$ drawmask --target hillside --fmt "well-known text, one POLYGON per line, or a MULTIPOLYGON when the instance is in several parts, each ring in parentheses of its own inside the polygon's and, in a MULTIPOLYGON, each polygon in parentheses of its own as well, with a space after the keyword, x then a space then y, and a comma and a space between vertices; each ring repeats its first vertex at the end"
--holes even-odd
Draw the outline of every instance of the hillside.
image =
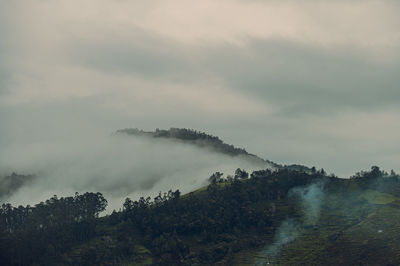
POLYGON ((157 129, 154 131, 145 131, 134 128, 128 128, 126 129, 117 130, 116 134, 126 134, 134 136, 141 136, 153 138, 161 138, 182 141, 180 142, 191 144, 203 148, 208 148, 214 151, 233 156, 237 156, 241 155, 248 156, 253 156, 261 160, 262 159, 254 155, 250 154, 244 149, 235 147, 231 145, 225 143, 217 137, 207 134, 203 132, 199 132, 195 130, 179 128, 170 128, 169 130, 157 129))
POLYGON ((302 165, 287 165, 283 166, 272 161, 260 158, 259 156, 249 153, 244 149, 235 147, 234 145, 228 144, 223 141, 218 137, 202 132, 190 129, 180 128, 171 128, 168 130, 158 128, 154 131, 145 131, 135 128, 128 128, 124 129, 116 130, 116 135, 127 135, 131 136, 164 139, 171 141, 176 141, 195 146, 199 148, 208 149, 212 151, 231 156, 239 156, 252 162, 271 168, 278 169, 287 168, 291 170, 297 170, 308 171, 311 169, 302 165))
POLYGON ((6 265, 56 264, 61 265, 279 265, 397 265, 400 261, 400 229, 397 225, 400 214, 400 185, 399 176, 386 173, 374 166, 370 171, 358 173, 350 179, 340 179, 334 176, 326 176, 323 171, 305 172, 287 169, 255 171, 249 176, 238 171, 232 179, 223 179, 217 173, 206 188, 181 196, 179 191, 169 191, 154 198, 126 199, 123 210, 98 219, 98 214, 104 210, 107 202, 100 193, 88 193, 65 198, 55 197, 33 207, 14 207, 4 204, 0 211, 0 260, 6 265))

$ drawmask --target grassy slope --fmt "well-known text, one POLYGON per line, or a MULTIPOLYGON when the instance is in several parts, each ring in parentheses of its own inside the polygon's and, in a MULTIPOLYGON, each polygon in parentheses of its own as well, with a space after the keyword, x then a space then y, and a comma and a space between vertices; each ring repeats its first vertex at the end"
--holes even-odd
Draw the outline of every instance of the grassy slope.
MULTIPOLYGON (((357 197, 353 197, 351 202, 341 199, 340 195, 332 196, 326 199, 323 206, 320 219, 316 227, 305 229, 296 240, 283 248, 277 257, 270 261, 271 265, 355 265, 394 265, 400 261, 400 228, 398 224, 400 216, 400 199, 388 194, 369 189, 357 197)), ((259 257, 259 249, 236 254, 235 265, 254 265, 255 259, 259 257)))

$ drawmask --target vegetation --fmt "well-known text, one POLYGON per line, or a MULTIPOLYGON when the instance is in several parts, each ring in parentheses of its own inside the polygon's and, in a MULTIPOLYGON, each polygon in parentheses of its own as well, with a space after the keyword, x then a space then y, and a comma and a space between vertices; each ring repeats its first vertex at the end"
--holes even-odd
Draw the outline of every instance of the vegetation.
POLYGON ((271 161, 263 159, 255 155, 248 152, 244 149, 233 146, 224 142, 216 136, 211 135, 195 130, 183 128, 170 128, 169 130, 159 129, 158 128, 154 131, 145 131, 135 128, 127 128, 125 129, 117 130, 116 135, 128 135, 138 137, 144 137, 164 139, 176 141, 202 148, 209 149, 216 152, 231 156, 240 156, 245 159, 247 159, 253 163, 257 163, 267 168, 281 169, 285 168, 291 170, 310 172, 315 171, 315 167, 311 168, 303 165, 294 164, 288 165, 281 165, 271 161))
POLYGON ((238 168, 233 176, 223 177, 222 173, 215 173, 210 178, 210 184, 206 188, 182 196, 178 190, 160 194, 154 198, 126 199, 122 210, 103 217, 98 217, 108 204, 100 193, 87 193, 64 198, 55 197, 34 206, 14 207, 9 204, 3 204, 0 210, 0 260, 3 265, 219 265, 249 265, 269 263, 279 265, 317 265, 321 264, 336 265, 379 265, 398 264, 400 260, 400 242, 397 222, 400 217, 400 178, 394 173, 388 174, 373 166, 372 171, 360 172, 348 180, 326 175, 323 170, 303 171, 284 169, 255 171, 250 175, 244 170, 238 168))
POLYGON ((214 136, 195 130, 183 128, 170 128, 169 130, 159 129, 157 128, 154 132, 150 131, 146 131, 140 130, 136 128, 129 128, 125 129, 117 130, 116 134, 124 134, 128 135, 145 137, 167 139, 177 141, 188 144, 194 145, 201 148, 206 148, 211 150, 217 152, 231 156, 241 156, 253 161, 253 162, 257 162, 267 166, 280 167, 279 165, 267 160, 262 159, 255 155, 249 153, 244 149, 235 147, 235 146, 225 143, 220 139, 216 136, 214 136))
POLYGON ((157 128, 155 132, 147 132, 142 130, 129 128, 131 129, 126 129, 118 130, 116 134, 127 134, 139 136, 146 136, 156 138, 166 138, 180 140, 189 143, 195 144, 202 147, 206 146, 214 149, 220 152, 228 154, 233 156, 242 155, 250 155, 246 150, 239 148, 233 146, 225 143, 217 137, 205 133, 190 129, 172 128, 168 130, 161 130, 157 128))

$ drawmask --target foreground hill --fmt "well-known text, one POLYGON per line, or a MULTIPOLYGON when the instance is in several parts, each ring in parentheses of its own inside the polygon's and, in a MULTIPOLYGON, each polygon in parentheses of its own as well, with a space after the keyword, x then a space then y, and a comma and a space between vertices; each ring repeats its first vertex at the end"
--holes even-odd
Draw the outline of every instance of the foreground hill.
POLYGON ((217 173, 210 178, 210 185, 204 188, 182 196, 179 191, 169 191, 154 198, 126 199, 121 211, 99 218, 99 213, 104 210, 107 202, 100 193, 87 193, 65 198, 54 197, 41 204, 17 208, 4 204, 0 210, 0 261, 5 265, 267 265, 398 265, 400 261, 400 229, 397 224, 400 217, 400 178, 394 173, 388 174, 374 166, 370 171, 358 173, 350 179, 340 179, 334 176, 328 176, 322 171, 300 171, 287 169, 255 171, 250 176, 238 168, 233 178, 224 179, 217 173))

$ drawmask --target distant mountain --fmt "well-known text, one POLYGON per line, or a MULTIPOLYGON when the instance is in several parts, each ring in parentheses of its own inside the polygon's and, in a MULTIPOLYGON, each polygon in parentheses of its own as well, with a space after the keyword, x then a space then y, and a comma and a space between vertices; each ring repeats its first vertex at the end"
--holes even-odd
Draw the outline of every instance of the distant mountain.
POLYGON ((276 169, 280 169, 285 167, 289 167, 293 170, 304 170, 306 169, 311 170, 307 167, 298 165, 284 166, 280 165, 269 160, 266 160, 248 152, 242 148, 238 148, 230 144, 223 142, 219 137, 207 134, 206 133, 190 129, 180 128, 171 128, 168 130, 158 128, 154 131, 145 131, 135 128, 127 128, 125 129, 117 130, 115 134, 122 134, 134 136, 153 138, 161 138, 188 144, 201 148, 208 149, 223 154, 235 157, 239 156, 251 161, 262 165, 265 167, 270 167, 276 169))
POLYGON ((217 137, 201 132, 194 130, 182 128, 171 128, 168 130, 161 129, 157 129, 154 131, 145 131, 134 128, 128 128, 116 131, 117 134, 125 134, 137 136, 142 136, 154 138, 161 138, 174 140, 178 140, 184 143, 188 143, 203 148, 208 148, 218 152, 232 156, 239 156, 241 155, 248 156, 250 155, 258 158, 257 156, 250 154, 244 149, 235 147, 232 145, 227 144, 217 137))

